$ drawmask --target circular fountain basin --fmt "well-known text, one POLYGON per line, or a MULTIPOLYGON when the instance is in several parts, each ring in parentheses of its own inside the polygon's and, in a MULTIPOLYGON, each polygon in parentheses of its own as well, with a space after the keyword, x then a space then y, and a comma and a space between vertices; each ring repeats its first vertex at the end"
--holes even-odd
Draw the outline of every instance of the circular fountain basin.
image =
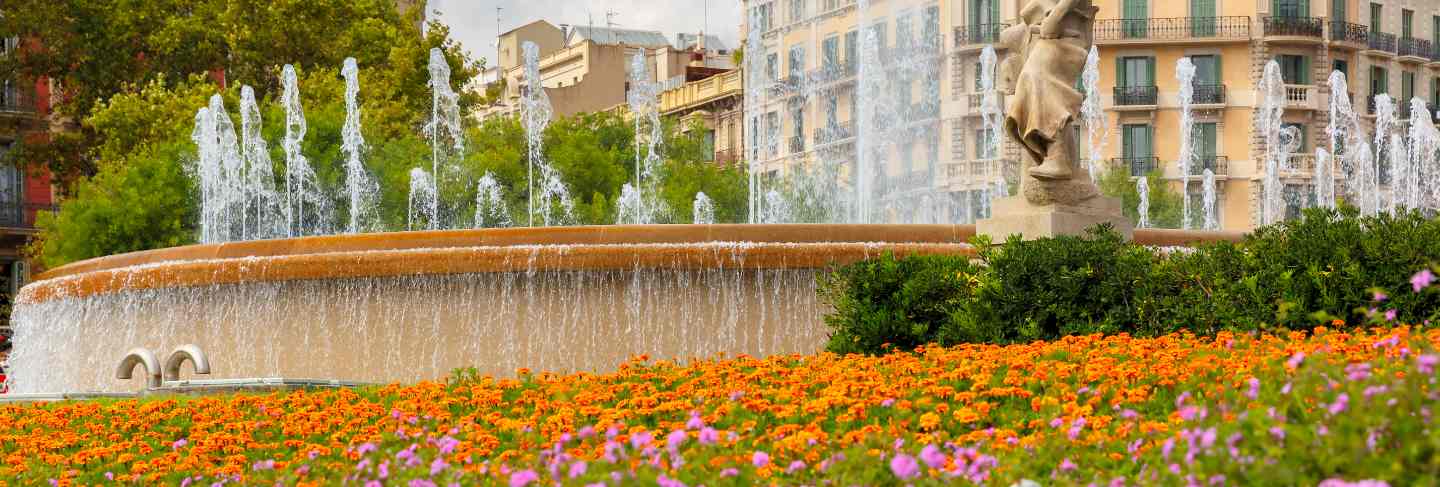
MULTIPOLYGON (((459 367, 475 367, 481 373, 507 377, 522 368, 562 372, 607 369, 634 355, 680 360, 724 354, 764 355, 813 352, 823 348, 828 332, 821 319, 827 307, 816 295, 816 276, 827 268, 885 254, 974 254, 967 242, 975 230, 969 225, 796 225, 647 225, 466 230, 347 235, 186 246, 102 257, 49 270, 20 292, 13 314, 14 348, 9 359, 13 392, 132 391, 145 387, 141 380, 116 381, 114 366, 133 347, 147 347, 161 357, 183 344, 199 344, 211 358, 213 378, 312 377, 361 382, 388 382, 439 379, 459 367)), ((1238 238, 1238 234, 1136 230, 1137 242, 1164 247, 1238 238)))

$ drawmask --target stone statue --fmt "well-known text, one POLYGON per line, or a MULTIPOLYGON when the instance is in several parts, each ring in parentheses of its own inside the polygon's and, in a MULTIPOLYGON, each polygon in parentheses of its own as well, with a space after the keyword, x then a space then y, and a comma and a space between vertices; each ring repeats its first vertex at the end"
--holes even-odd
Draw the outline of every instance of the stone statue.
POLYGON ((1010 52, 1001 69, 1001 75, 1014 92, 1009 98, 1004 126, 1005 133, 1020 147, 1022 169, 1021 196, 997 200, 993 210, 993 218, 979 222, 978 232, 1002 238, 1013 232, 1031 238, 1062 234, 1076 234, 1097 223, 1110 223, 1127 236, 1131 233, 1130 223, 1123 216, 1117 199, 1102 196, 1079 161, 1075 127, 1084 98, 1075 85, 1082 74, 1091 42, 1094 18, 1098 10, 1091 0, 1028 0, 1020 12, 1019 23, 1001 32, 1000 45, 1010 52))

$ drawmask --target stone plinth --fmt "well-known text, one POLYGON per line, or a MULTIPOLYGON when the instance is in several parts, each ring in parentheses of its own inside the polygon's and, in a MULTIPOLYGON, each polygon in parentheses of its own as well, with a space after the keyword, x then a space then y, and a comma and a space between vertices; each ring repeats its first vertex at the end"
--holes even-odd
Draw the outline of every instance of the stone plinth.
POLYGON ((992 218, 977 221, 976 234, 989 236, 993 242, 1002 242, 1011 235, 1018 234, 1025 240, 1030 240, 1061 235, 1083 235, 1087 229, 1102 223, 1109 223, 1129 241, 1133 236, 1133 226, 1123 212, 1121 202, 1118 198, 1099 196, 1091 197, 1080 203, 1068 205, 1063 204, 1035 205, 1029 202, 1024 195, 999 199, 992 205, 992 218))

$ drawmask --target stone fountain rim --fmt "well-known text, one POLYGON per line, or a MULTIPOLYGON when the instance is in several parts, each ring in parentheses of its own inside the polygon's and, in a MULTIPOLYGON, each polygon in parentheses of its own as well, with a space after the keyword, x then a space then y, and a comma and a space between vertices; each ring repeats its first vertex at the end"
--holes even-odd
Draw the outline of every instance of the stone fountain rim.
MULTIPOLYGON (((16 303, 27 304, 146 289, 189 287, 235 283, 505 272, 558 271, 631 271, 639 269, 818 269, 872 257, 885 253, 974 255, 974 249, 966 243, 974 234, 974 225, 874 224, 723 224, 719 225, 618 225, 425 231, 338 235, 183 246, 113 255, 73 263, 44 272, 22 290, 16 303)), ((1142 229, 1135 232, 1137 243, 1156 246, 1185 246, 1217 240, 1239 240, 1243 233, 1142 229)))

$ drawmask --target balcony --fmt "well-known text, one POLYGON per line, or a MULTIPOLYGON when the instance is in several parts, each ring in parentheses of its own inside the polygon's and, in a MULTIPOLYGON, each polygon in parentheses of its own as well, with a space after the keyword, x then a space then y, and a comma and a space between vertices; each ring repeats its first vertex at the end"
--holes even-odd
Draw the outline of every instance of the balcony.
POLYGON ((995 44, 999 39, 999 33, 1011 25, 1002 22, 993 24, 978 24, 958 26, 954 29, 955 45, 956 49, 979 49, 986 45, 995 44))
POLYGON ((1308 176, 1314 174, 1316 160, 1314 154, 1305 153, 1301 154, 1290 154, 1285 164, 1279 170, 1280 175, 1285 176, 1308 176))
POLYGON ((1111 163, 1113 167, 1128 167, 1132 177, 1142 177, 1159 168, 1159 161, 1158 157, 1148 156, 1146 157, 1125 157, 1112 159, 1111 163))
POLYGON ((853 79, 857 72, 857 64, 852 59, 844 63, 827 63, 820 68, 809 72, 807 76, 812 83, 819 84, 826 84, 838 81, 849 81, 853 79))
POLYGON ((1317 87, 1313 85, 1285 85, 1286 109, 1318 110, 1318 102, 1317 87))
POLYGON ((58 205, 29 203, 11 200, 0 202, 0 227, 11 229, 33 230, 35 226, 36 214, 43 211, 54 212, 59 210, 58 205))
POLYGON ((1199 105, 1222 105, 1226 103, 1226 86, 1222 84, 1197 84, 1193 86, 1192 103, 1199 105))
POLYGON ((1231 17, 1195 17, 1097 20, 1094 25, 1094 39, 1097 44, 1105 44, 1144 43, 1148 41, 1163 41, 1170 43, 1177 41, 1194 41, 1201 42, 1247 40, 1251 37, 1251 19, 1247 16, 1235 16, 1231 17))
POLYGON ((33 94, 26 90, 22 90, 12 86, 7 86, 0 90, 0 113, 30 115, 37 113, 37 108, 33 94))
POLYGON ((1330 41, 1342 47, 1349 47, 1357 49, 1368 47, 1369 39, 1369 27, 1365 25, 1341 21, 1330 21, 1330 41))
POLYGON ((1426 63, 1434 52, 1431 41, 1409 37, 1399 38, 1397 51, 1401 62, 1426 63))
POLYGON ((739 151, 732 149, 725 149, 721 150, 717 150, 714 155, 714 161, 719 164, 726 165, 738 162, 740 160, 739 151))
POLYGON ((1158 88, 1155 86, 1123 86, 1114 88, 1114 106, 1155 106, 1158 102, 1158 88))
POLYGON ((794 154, 803 153, 805 150, 804 136, 799 135, 788 138, 787 146, 790 153, 794 154))
POLYGON ((981 158, 983 159, 961 160, 950 163, 947 169, 947 178, 953 187, 962 187, 968 183, 976 186, 986 184, 988 180, 1004 175, 1004 169, 1011 163, 1007 160, 996 158, 981 158))
POLYGON ((1219 156, 1211 155, 1209 156, 1198 156, 1190 168, 1190 176, 1203 176, 1205 170, 1209 170, 1217 177, 1223 177, 1228 175, 1228 156, 1219 156))
POLYGON ((1372 31, 1369 36, 1368 43, 1369 51, 1374 53, 1389 54, 1394 54, 1397 50, 1397 41, 1395 35, 1381 32, 1372 31))
POLYGON ((853 120, 841 123, 832 123, 818 129, 814 132, 814 144, 817 148, 821 146, 853 140, 855 133, 855 126, 853 120))
POLYGON ((1324 19, 1308 17, 1274 16, 1263 17, 1263 29, 1265 37, 1278 37, 1309 41, 1318 41, 1323 38, 1324 30, 1324 19))

